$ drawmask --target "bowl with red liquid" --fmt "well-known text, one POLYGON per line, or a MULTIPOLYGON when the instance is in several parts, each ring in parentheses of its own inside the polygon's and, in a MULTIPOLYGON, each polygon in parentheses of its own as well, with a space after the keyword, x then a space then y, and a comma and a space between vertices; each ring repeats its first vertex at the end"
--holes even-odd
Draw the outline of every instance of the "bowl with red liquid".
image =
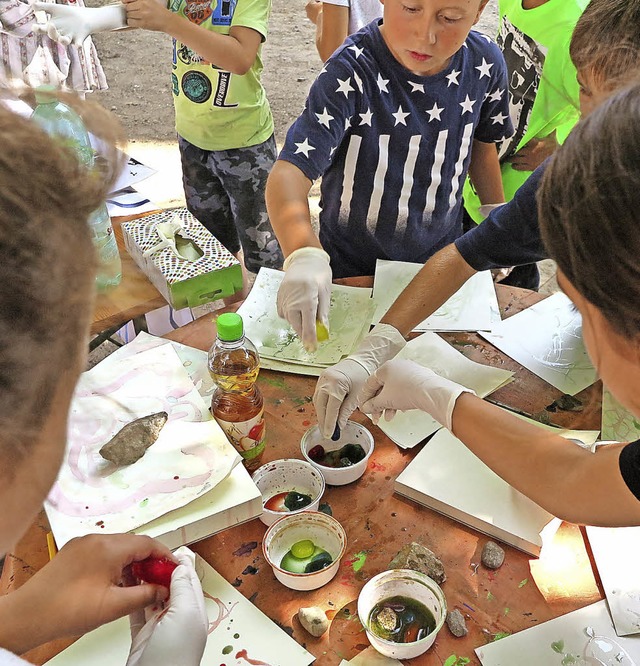
POLYGON ((349 420, 337 439, 324 439, 317 425, 306 431, 301 440, 301 450, 304 458, 317 468, 322 474, 327 484, 332 485, 345 485, 357 480, 364 474, 370 457, 374 449, 374 440, 369 430, 357 422, 349 420))
POLYGON ((260 519, 268 527, 283 516, 304 511, 317 511, 320 501, 325 489, 325 481, 321 473, 310 463, 299 459, 281 459, 263 465, 253 473, 252 478, 262 495, 263 509, 260 519))
POLYGON ((410 659, 425 653, 433 644, 446 619, 447 607, 445 595, 437 583, 423 573, 407 569, 394 569, 385 571, 371 578, 363 587, 358 598, 358 615, 372 646, 384 656, 395 659, 410 659))

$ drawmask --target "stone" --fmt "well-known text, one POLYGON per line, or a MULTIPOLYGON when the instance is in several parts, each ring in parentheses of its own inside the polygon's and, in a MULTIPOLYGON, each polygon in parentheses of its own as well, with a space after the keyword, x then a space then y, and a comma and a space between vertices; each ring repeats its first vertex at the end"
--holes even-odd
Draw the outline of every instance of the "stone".
POLYGON ((438 558, 432 551, 418 543, 413 542, 403 547, 401 551, 394 557, 389 566, 389 569, 411 569, 425 574, 434 580, 436 583, 441 584, 446 580, 446 575, 443 563, 438 558))
POLYGON ((462 613, 456 608, 455 610, 447 612, 446 619, 447 626, 453 635, 457 637, 463 637, 467 635, 468 631, 465 619, 462 613))
POLYGON ((324 611, 318 607, 309 607, 305 608, 300 608, 298 612, 298 618, 303 628, 314 637, 320 637, 326 632, 329 626, 329 622, 324 611))
POLYGON ((105 459, 119 466, 133 464, 143 456, 146 451, 158 438, 161 431, 168 419, 168 412, 158 412, 135 420, 126 425, 108 442, 99 450, 100 455, 105 459))
POLYGON ((483 547, 481 555, 481 561, 484 566, 490 569, 498 569, 503 564, 505 557, 505 552, 499 545, 492 541, 488 541, 483 547))

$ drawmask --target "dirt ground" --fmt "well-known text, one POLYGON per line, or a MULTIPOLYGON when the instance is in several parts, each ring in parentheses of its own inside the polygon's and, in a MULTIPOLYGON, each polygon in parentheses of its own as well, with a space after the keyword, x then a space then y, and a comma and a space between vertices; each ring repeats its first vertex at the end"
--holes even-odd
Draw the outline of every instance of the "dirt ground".
MULTIPOLYGON (((170 141, 175 138, 173 108, 170 81, 171 66, 170 62, 171 40, 167 35, 140 30, 96 35, 95 41, 109 84, 110 90, 95 95, 94 99, 113 111, 120 119, 132 141, 170 141)), ((273 0, 268 38, 263 48, 264 69, 263 80, 273 110, 278 146, 282 145, 286 130, 302 109, 307 92, 321 66, 314 42, 315 27, 305 16, 305 0, 273 0)), ((497 0, 490 0, 477 27, 493 37, 497 26, 497 0)), ((94 6, 106 3, 101 0, 88 0, 86 4, 94 6)))

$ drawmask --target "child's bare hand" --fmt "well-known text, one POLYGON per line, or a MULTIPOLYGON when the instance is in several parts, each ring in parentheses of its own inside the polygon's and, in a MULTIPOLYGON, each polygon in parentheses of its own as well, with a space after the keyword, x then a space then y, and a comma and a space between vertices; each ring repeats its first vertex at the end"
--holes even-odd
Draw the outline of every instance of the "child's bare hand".
POLYGON ((319 0, 310 0, 307 3, 305 8, 307 17, 312 23, 317 24, 318 17, 322 10, 322 2, 319 0))
POLYGON ((166 7, 164 2, 157 0, 123 0, 124 2, 127 14, 127 26, 132 27, 155 31, 166 32, 170 20, 173 15, 166 7))
POLYGON ((508 160, 516 171, 533 171, 543 162, 552 155, 558 146, 554 135, 540 139, 534 139, 530 141, 512 157, 508 160))

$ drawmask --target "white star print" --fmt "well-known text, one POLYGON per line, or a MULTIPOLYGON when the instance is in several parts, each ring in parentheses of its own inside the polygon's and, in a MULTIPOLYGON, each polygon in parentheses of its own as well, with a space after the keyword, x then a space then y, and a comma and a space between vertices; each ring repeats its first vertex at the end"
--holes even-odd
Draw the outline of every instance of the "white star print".
POLYGON ((363 53, 363 49, 362 49, 355 45, 351 46, 347 48, 355 53, 355 57, 356 59, 363 53))
POLYGON ((429 122, 435 119, 439 121, 441 120, 441 113, 445 109, 438 107, 437 103, 434 103, 433 108, 425 112, 430 115, 429 122))
POLYGON ((498 123, 502 125, 503 125, 508 116, 503 114, 500 112, 494 116, 490 117, 493 122, 492 124, 494 124, 498 123))
POLYGON ((323 66, 318 75, 318 77, 322 74, 327 72, 326 65, 323 65, 323 66))
POLYGON ((446 87, 450 87, 452 84, 459 85, 458 76, 460 75, 461 71, 457 70, 453 70, 450 74, 445 77, 449 82, 446 87))
POLYGON ((383 79, 379 73, 377 78, 377 82, 378 87, 381 92, 389 92, 387 88, 387 84, 389 83, 389 79, 383 79))
POLYGON ((481 37, 485 39, 488 43, 492 43, 492 41, 490 37, 485 34, 481 33, 479 33, 481 37))
POLYGON ((337 147, 338 146, 333 146, 335 147, 331 147, 330 152, 330 157, 332 157, 337 147))
POLYGON ((344 127, 346 132, 350 127, 351 125, 351 118, 345 118, 345 125, 344 127))
POLYGON ((409 85, 413 86, 411 92, 420 92, 425 93, 424 84, 418 83, 416 83, 412 81, 408 81, 409 85))
POLYGON ((397 112, 390 114, 395 118, 395 122, 394 126, 401 124, 406 126, 405 119, 411 114, 408 112, 403 112, 401 105, 400 105, 397 112))
POLYGON ((469 96, 467 95, 466 94, 465 100, 459 104, 462 108, 463 109, 462 114, 463 115, 468 112, 470 113, 473 112, 473 105, 475 104, 476 100, 470 100, 469 96))
POLYGON ((496 89, 492 94, 487 97, 491 101, 496 102, 501 100, 504 91, 500 89, 496 89))
POLYGON ((480 80, 485 76, 490 77, 490 71, 493 66, 493 63, 487 63, 483 57, 481 66, 474 67, 480 72, 480 80))
POLYGON ((354 72, 354 80, 358 89, 362 94, 363 92, 363 86, 362 81, 358 74, 354 72))
POLYGON ((367 125, 371 127, 372 115, 373 115, 369 107, 367 111, 367 112, 363 114, 359 114, 361 119, 360 123, 361 127, 363 125, 367 125))
POLYGON ((315 114, 317 118, 319 123, 329 129, 329 122, 335 118, 329 114, 326 107, 325 107, 322 114, 315 114))
POLYGON ((300 143, 295 143, 297 149, 294 154, 303 153, 308 159, 310 150, 311 151, 316 149, 308 143, 308 138, 305 138, 304 142, 300 143))
POLYGON ((335 92, 340 92, 344 93, 345 97, 348 97, 349 92, 353 92, 355 91, 351 84, 351 80, 349 76, 346 80, 342 80, 338 79, 339 85, 335 92))

